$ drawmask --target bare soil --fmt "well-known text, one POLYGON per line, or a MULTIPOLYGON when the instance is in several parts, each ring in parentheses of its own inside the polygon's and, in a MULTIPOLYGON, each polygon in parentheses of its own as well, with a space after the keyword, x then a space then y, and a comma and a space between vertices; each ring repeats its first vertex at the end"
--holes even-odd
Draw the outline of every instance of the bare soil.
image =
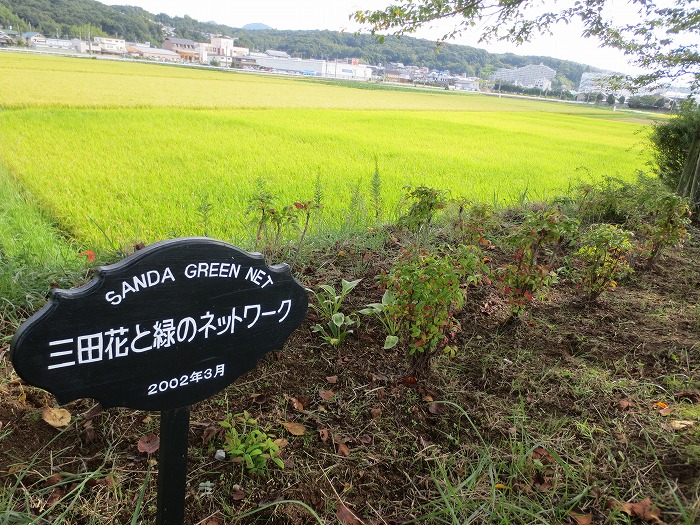
MULTIPOLYGON (((285 499, 305 502, 328 523, 400 524, 424 514, 421 506, 439 497, 432 477, 440 460, 456 478, 468 475, 471 462, 488 443, 500 464, 511 464, 515 449, 523 448, 524 467, 517 475, 505 471, 492 484, 547 504, 571 490, 555 480, 573 479, 587 490, 575 508, 596 523, 684 523, 681 507, 700 517, 700 419, 700 351, 700 231, 683 249, 663 255, 653 272, 640 270, 593 305, 582 302, 574 285, 564 279, 552 289, 550 301, 535 304, 519 323, 504 324, 509 311, 492 284, 469 288, 466 307, 460 313, 459 355, 454 359, 438 358, 428 379, 409 378, 404 346, 382 351, 384 334, 378 322, 368 317, 338 350, 325 346, 311 328, 316 321, 313 311, 281 350, 268 355, 256 368, 216 397, 192 407, 185 520, 186 524, 233 524, 240 515, 263 504, 285 499), (215 451, 223 446, 224 433, 218 422, 245 409, 271 437, 287 439, 282 455, 286 469, 271 468, 266 476, 245 474, 240 463, 214 460, 215 451), (648 497, 660 508, 659 522, 615 514, 613 502, 633 502, 648 497), (539 469, 535 453, 539 445, 557 455, 573 472, 564 472, 559 462, 548 470, 539 469), (302 423, 307 431, 301 436, 291 435, 282 422, 302 423), (678 430, 671 422, 692 420, 690 427, 678 430), (456 407, 435 402, 447 400, 463 408, 469 419, 456 407)), ((59 480, 94 472, 97 483, 87 483, 65 523, 130 523, 146 476, 150 476, 137 523, 155 523, 157 455, 139 452, 136 445, 143 435, 158 434, 159 414, 122 409, 99 410, 89 399, 67 405, 74 418, 68 427, 58 431, 42 420, 41 409, 56 406, 52 395, 22 383, 12 370, 7 347, 0 349, 0 436, 0 467, 6 492, 23 472, 13 503, 18 511, 37 514, 76 488, 59 480)), ((298 277, 308 287, 358 278, 364 279, 348 298, 345 311, 356 310, 382 297, 377 276, 388 269, 387 252, 373 253, 348 243, 318 253, 298 277)), ((306 524, 316 522, 303 507, 286 503, 240 520, 244 523, 306 524)), ((494 265, 505 256, 495 252, 489 255, 494 265)), ((488 514, 475 522, 489 522, 488 514)))

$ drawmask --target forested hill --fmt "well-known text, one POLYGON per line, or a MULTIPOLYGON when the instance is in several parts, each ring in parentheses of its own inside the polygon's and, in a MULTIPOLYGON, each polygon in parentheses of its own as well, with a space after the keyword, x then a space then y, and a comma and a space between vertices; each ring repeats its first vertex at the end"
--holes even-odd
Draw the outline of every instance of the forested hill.
POLYGON ((49 37, 60 37, 86 36, 88 29, 93 36, 116 36, 129 40, 163 42, 162 26, 154 21, 154 15, 136 7, 112 7, 93 0, 0 0, 0 26, 6 27, 11 26, 20 31, 37 31, 49 37))
POLYGON ((558 74, 555 84, 576 85, 584 71, 596 71, 589 66, 547 57, 522 56, 513 54, 492 54, 482 49, 447 43, 437 48, 435 42, 410 37, 388 38, 381 45, 372 36, 328 31, 248 30, 207 22, 200 22, 188 16, 172 17, 165 14, 152 14, 138 7, 124 6, 108 6, 94 0, 0 0, 0 27, 12 26, 22 31, 34 30, 49 36, 85 36, 89 29, 91 36, 116 36, 131 41, 149 41, 155 45, 160 45, 171 29, 177 37, 208 41, 210 34, 223 34, 239 38, 236 44, 256 50, 278 49, 297 57, 326 59, 359 58, 371 64, 384 64, 395 62, 441 70, 448 70, 454 74, 485 77, 500 67, 520 67, 525 65, 542 63, 556 70, 558 74))

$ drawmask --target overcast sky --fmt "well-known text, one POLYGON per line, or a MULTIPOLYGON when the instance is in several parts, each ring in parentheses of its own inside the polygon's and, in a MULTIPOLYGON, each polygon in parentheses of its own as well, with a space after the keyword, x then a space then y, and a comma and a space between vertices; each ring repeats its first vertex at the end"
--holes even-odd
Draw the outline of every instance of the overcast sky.
MULTIPOLYGON (((391 4, 391 0, 261 0, 255 1, 217 0, 100 0, 104 3, 114 5, 135 5, 155 14, 164 13, 170 16, 182 16, 186 14, 200 21, 212 21, 234 27, 240 27, 252 23, 263 23, 275 29, 283 30, 320 29, 354 31, 358 29, 357 25, 349 20, 349 15, 357 10, 379 9, 391 4)), ((538 55, 570 60, 617 72, 638 73, 637 69, 629 65, 621 52, 598 47, 596 40, 581 38, 580 26, 574 23, 556 28, 554 36, 536 38, 534 42, 519 46, 508 43, 478 44, 478 35, 464 35, 455 39, 455 43, 470 45, 498 53, 511 52, 520 55, 538 55)), ((636 22, 636 11, 629 8, 624 0, 613 0, 620 22, 625 22, 624 17, 630 17, 629 23, 636 22)), ((442 26, 424 30, 413 36, 434 40, 444 35, 449 28, 450 21, 445 21, 442 26)))

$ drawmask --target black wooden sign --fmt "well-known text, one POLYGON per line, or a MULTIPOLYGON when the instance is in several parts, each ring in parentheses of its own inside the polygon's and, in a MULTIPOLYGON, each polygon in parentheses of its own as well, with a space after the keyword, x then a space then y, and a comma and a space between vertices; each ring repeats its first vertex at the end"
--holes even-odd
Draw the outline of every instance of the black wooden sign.
POLYGON ((265 353, 280 348, 306 315, 308 302, 305 290, 293 277, 287 265, 267 266, 260 254, 248 253, 226 243, 206 238, 182 238, 157 243, 137 252, 116 264, 99 268, 98 276, 85 286, 70 290, 55 290, 47 304, 20 327, 11 344, 11 359, 17 373, 27 382, 53 393, 61 404, 80 398, 94 398, 107 407, 122 406, 136 409, 167 410, 186 406, 205 399, 222 390, 244 372, 252 369, 265 353))

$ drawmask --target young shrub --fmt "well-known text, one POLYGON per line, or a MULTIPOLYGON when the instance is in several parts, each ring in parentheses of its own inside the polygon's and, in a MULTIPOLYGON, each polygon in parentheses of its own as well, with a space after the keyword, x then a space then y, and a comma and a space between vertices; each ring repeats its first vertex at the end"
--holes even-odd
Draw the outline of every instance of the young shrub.
POLYGON ((646 205, 646 216, 636 228, 643 237, 642 247, 643 253, 647 260, 647 269, 652 269, 660 254, 663 250, 674 246, 679 246, 684 243, 688 235, 687 228, 691 221, 691 210, 687 199, 671 193, 665 193, 656 197, 646 205))
POLYGON ((414 233, 416 237, 416 247, 426 246, 429 236, 429 232, 432 221, 438 210, 442 210, 446 205, 448 192, 444 190, 439 190, 423 186, 419 186, 413 189, 409 187, 404 188, 407 192, 405 199, 412 202, 405 214, 399 218, 398 225, 405 227, 414 233))
POLYGON ((581 245, 575 255, 585 262, 585 266, 575 272, 581 290, 585 291, 588 302, 595 302, 604 291, 615 289, 618 280, 633 272, 628 260, 629 254, 635 249, 631 241, 634 234, 615 225, 601 224, 592 227, 581 236, 581 245))
POLYGON ((452 218, 452 229, 454 237, 459 244, 476 245, 488 246, 493 233, 499 228, 499 222, 494 208, 491 204, 475 202, 464 198, 452 200, 455 210, 455 214, 452 218))
POLYGON ((506 243, 515 249, 512 262, 497 269, 501 290, 511 308, 511 319, 520 317, 534 298, 543 299, 547 296, 548 287, 557 281, 557 274, 552 265, 557 250, 564 244, 571 241, 578 227, 578 221, 568 218, 558 208, 550 211, 528 212, 522 225, 518 228, 506 239, 506 243))
POLYGON ((245 469, 251 473, 266 473, 268 466, 268 460, 283 469, 285 464, 277 457, 280 447, 264 432, 259 429, 256 420, 250 417, 249 412, 245 411, 243 413, 232 415, 228 413, 225 420, 219 424, 226 429, 224 449, 234 462, 242 463, 245 469))
POLYGON ((343 302, 347 294, 354 289, 361 280, 348 281, 344 279, 341 282, 341 292, 337 294, 335 288, 329 285, 320 285, 318 291, 312 291, 316 300, 316 304, 311 304, 312 308, 317 312, 322 322, 314 325, 311 331, 320 333, 324 343, 334 347, 340 346, 348 334, 354 331, 350 328, 360 322, 355 313, 345 314, 340 311, 343 302))
POLYGON ((269 212, 274 202, 274 195, 268 189, 264 179, 258 178, 256 184, 256 192, 247 198, 248 206, 246 210, 246 215, 252 215, 256 229, 254 249, 257 250, 259 243, 263 241, 263 236, 271 219, 269 212))
POLYGON ((407 342, 411 376, 429 376, 433 357, 442 352, 453 358, 458 349, 449 343, 461 326, 453 314, 464 305, 467 285, 478 282, 478 274, 483 268, 481 252, 475 247, 461 246, 451 251, 445 250, 426 252, 411 251, 405 253, 395 264, 386 280, 387 289, 393 293, 394 301, 386 306, 388 318, 397 320, 399 336, 407 342))

